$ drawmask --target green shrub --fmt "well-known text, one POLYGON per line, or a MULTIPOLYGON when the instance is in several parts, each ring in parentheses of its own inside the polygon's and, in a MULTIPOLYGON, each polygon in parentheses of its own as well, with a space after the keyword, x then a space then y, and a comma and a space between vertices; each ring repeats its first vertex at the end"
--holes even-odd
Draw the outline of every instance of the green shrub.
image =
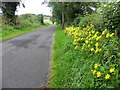
POLYGON ((82 15, 78 15, 78 17, 74 19, 73 23, 71 24, 78 27, 80 22, 84 16, 82 15))
POLYGON ((2 24, 2 30, 13 30, 15 28, 13 26, 7 25, 6 24, 2 24))
POLYGON ((94 27, 93 29, 94 25, 90 25, 85 28, 77 27, 67 27, 64 31, 59 28, 57 28, 55 36, 55 41, 53 49, 52 64, 52 71, 51 75, 50 86, 54 88, 114 88, 119 87, 119 81, 120 83, 119 77, 120 79, 119 72, 119 66, 118 66, 120 63, 120 53, 118 45, 118 38, 114 33, 110 33, 109 30, 105 29, 104 31, 100 32, 98 32, 94 27))
MULTIPOLYGON (((118 87, 119 82, 118 78, 119 79, 118 73, 119 71, 118 66, 120 62, 118 57, 120 53, 119 51, 118 42, 118 37, 114 36, 114 33, 110 33, 109 30, 105 29, 104 31, 100 32, 99 32, 93 29, 94 25, 90 25, 85 28, 81 29, 80 27, 72 27, 66 28, 65 33, 67 33, 67 35, 73 37, 73 39, 74 39, 72 44, 74 45, 74 49, 78 51, 76 52, 81 51, 79 52, 80 56, 82 53, 82 58, 83 56, 84 60, 90 60, 87 62, 92 63, 88 65, 89 67, 90 68, 91 68, 93 76, 92 76, 90 83, 92 81, 95 83, 87 84, 90 82, 86 82, 87 80, 85 79, 85 83, 84 84, 89 87, 101 88, 114 87, 118 87)), ((88 71, 88 75, 89 75, 90 72, 88 71)), ((90 77, 90 76, 85 76, 86 77, 90 77)), ((87 69, 86 67, 86 70, 89 70, 87 69)), ((86 66, 86 63, 85 64, 86 66)), ((82 66, 81 67, 82 69, 82 66)), ((83 84, 83 81, 82 82, 83 84)))
POLYGON ((74 22, 75 24, 74 23, 75 26, 86 27, 88 25, 93 24, 95 28, 99 31, 102 31, 103 27, 103 20, 101 14, 97 13, 92 13, 94 14, 85 15, 83 18, 81 15, 76 18, 74 22))
POLYGON ((109 29, 111 33, 112 32, 116 33, 116 35, 120 36, 120 2, 115 2, 117 3, 109 3, 104 6, 103 5, 101 9, 103 10, 101 12, 103 16, 104 27, 109 29))
MULTIPOLYGON (((17 16, 17 19, 15 19, 19 22, 14 25, 10 26, 11 25, 2 24, 2 30, 0 32, 0 39, 2 39, 2 40, 14 37, 18 35, 26 33, 37 29, 40 28, 47 26, 48 25, 40 25, 38 19, 37 21, 38 17, 39 16, 32 14, 25 14, 17 16)), ((46 24, 48 24, 47 22, 46 24)))

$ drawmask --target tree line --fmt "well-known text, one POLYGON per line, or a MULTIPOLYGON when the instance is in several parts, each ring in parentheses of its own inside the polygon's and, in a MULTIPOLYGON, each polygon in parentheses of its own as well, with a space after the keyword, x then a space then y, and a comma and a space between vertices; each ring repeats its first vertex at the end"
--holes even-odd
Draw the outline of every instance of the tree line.
MULTIPOLYGON (((19 6, 21 2, 1 2, 0 6, 1 5, 0 7, 2 11, 2 23, 4 24, 11 25, 15 25, 16 24, 17 16, 16 14, 15 16, 16 9, 17 11, 17 6, 19 6)), ((36 16, 39 20, 40 24, 44 25, 44 21, 43 18, 44 20, 44 15, 43 14, 39 14, 36 16)), ((22 5, 25 9, 25 5, 23 4, 22 5)), ((26 18, 28 16, 30 16, 26 14, 26 18)))
POLYGON ((52 21, 53 20, 59 24, 63 25, 62 26, 63 29, 65 25, 71 25, 75 18, 77 18, 79 15, 84 16, 86 14, 90 14, 94 12, 96 12, 96 11, 100 5, 99 1, 98 3, 94 2, 86 2, 88 3, 84 2, 49 2, 48 5, 50 8, 51 6, 53 10, 52 11, 52 19, 53 17, 52 21))
POLYGON ((64 27, 73 25, 75 26, 79 26, 81 27, 83 25, 88 26, 86 25, 94 24, 95 26, 98 30, 98 31, 102 31, 102 30, 107 28, 111 32, 117 33, 115 34, 119 36, 120 36, 119 33, 120 35, 120 28, 119 30, 120 26, 120 0, 119 2, 117 1, 115 2, 110 1, 106 2, 50 2, 49 1, 48 6, 52 8, 52 17, 51 17, 54 22, 56 22, 56 23, 61 25, 62 29, 64 29, 64 27))

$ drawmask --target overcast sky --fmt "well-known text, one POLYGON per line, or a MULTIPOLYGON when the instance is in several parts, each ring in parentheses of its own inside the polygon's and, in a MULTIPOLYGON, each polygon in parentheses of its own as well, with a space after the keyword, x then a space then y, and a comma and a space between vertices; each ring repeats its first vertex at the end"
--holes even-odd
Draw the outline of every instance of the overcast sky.
POLYGON ((22 5, 18 6, 16 14, 18 15, 23 14, 30 13, 34 14, 38 14, 51 15, 51 8, 47 7, 47 4, 40 5, 43 3, 41 2, 45 0, 22 0, 23 4, 24 2, 25 7, 25 9, 22 5))

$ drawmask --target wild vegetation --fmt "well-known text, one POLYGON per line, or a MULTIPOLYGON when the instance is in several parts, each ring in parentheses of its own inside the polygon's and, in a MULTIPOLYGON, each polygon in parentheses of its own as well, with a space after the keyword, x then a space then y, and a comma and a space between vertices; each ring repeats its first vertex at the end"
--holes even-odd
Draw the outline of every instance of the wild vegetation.
POLYGON ((45 22, 44 24, 43 20, 43 16, 41 20, 41 16, 40 18, 41 15, 28 14, 24 14, 22 15, 17 16, 15 25, 10 25, 2 23, 2 31, 0 33, 2 33, 0 37, 0 39, 4 40, 7 39, 17 36, 21 34, 22 34, 35 30, 40 28, 45 27, 51 24, 52 23, 46 22, 48 23, 45 22))
POLYGON ((43 16, 42 14, 38 15, 31 14, 27 14, 16 16, 15 15, 16 7, 20 4, 18 3, 2 3, 3 19, 2 25, 2 29, 0 39, 7 39, 36 29, 45 26, 45 21, 44 23, 43 17, 48 18, 50 18, 52 22, 50 22, 46 20, 47 25, 55 22, 57 25, 56 29, 55 40, 53 48, 52 64, 51 71, 50 87, 57 88, 119 88, 120 84, 120 77, 119 73, 120 69, 119 67, 120 61, 120 26, 120 1, 118 2, 64 2, 48 2, 49 5, 47 5, 53 9, 52 13, 52 17, 43 16))
MULTIPOLYGON (((77 17, 73 17, 71 22, 65 26, 66 27, 63 31, 61 28, 57 27, 56 28, 55 42, 53 48, 52 66, 51 75, 50 85, 51 87, 60 88, 118 88, 120 84, 119 66, 120 62, 120 38, 119 40, 120 26, 119 19, 120 15, 120 11, 119 6, 120 8, 120 2, 113 2, 107 3, 93 3, 98 5, 96 11, 91 12, 87 12, 87 10, 83 9, 86 13, 81 14, 79 11, 77 17)), ((62 21, 62 18, 56 17, 54 17, 54 21, 58 19, 62 21)), ((77 6, 74 2, 74 7, 80 8, 80 6, 77 6)), ((83 6, 84 3, 80 2, 79 5, 83 6)), ((58 12, 53 9, 53 16, 56 11, 56 13, 58 12)), ((90 3, 86 1, 86 5, 90 5, 90 3)), ((74 8, 72 12, 78 12, 74 8)), ((66 13, 66 9, 64 9, 65 13, 66 13)), ((66 14, 65 18, 68 16, 66 14)), ((70 9, 72 6, 67 9, 70 9)), ((75 14, 77 13, 73 13, 71 14, 75 14)), ((58 22, 58 24, 62 24, 60 23, 58 22)), ((57 3, 53 4, 56 5, 57 3)), ((64 22, 67 23, 67 21, 64 22)), ((62 17, 62 12, 61 15, 62 17)))
MULTIPOLYGON (((2 11, 2 15, 1 13, 0 18, 2 18, 2 23, 1 21, 2 27, 1 29, 3 30, 0 30, 0 39, 3 40, 11 38, 19 35, 22 34, 38 29, 52 24, 49 19, 51 17, 47 16, 46 16, 42 14, 34 15, 36 14, 27 14, 19 15, 15 15, 16 9, 17 11, 17 6, 20 5, 21 1, 19 2, 4 2, 0 3, 1 6, 0 7, 2 11), (47 18, 47 22, 46 19, 43 18, 47 18)), ((23 5, 22 3, 23 7, 25 7, 24 3, 23 5)))
POLYGON ((96 9, 99 7, 100 3, 90 2, 85 3, 87 2, 78 2, 80 3, 76 2, 49 2, 49 5, 47 6, 52 7, 53 10, 52 15, 52 20, 56 22, 57 24, 61 24, 63 30, 64 28, 64 27, 72 24, 73 20, 79 16, 80 14, 82 16, 89 13, 96 12, 94 10, 90 8, 91 6, 95 8, 96 9))

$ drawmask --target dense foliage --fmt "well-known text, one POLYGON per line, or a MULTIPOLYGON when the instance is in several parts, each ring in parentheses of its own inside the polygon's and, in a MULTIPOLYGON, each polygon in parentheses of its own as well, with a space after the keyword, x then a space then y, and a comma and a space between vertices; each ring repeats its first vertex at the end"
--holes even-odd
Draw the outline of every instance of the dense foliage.
POLYGON ((86 27, 87 25, 94 24, 94 27, 97 28, 98 31, 102 31, 103 27, 103 19, 100 13, 91 13, 93 14, 88 14, 84 16, 79 15, 74 21, 73 24, 75 26, 86 27))
POLYGON ((109 30, 105 29, 104 31, 100 32, 99 32, 94 28, 94 24, 83 28, 81 27, 67 27, 64 31, 64 32, 59 28, 56 29, 55 41, 53 49, 52 66, 50 86, 54 88, 114 88, 119 87, 119 82, 120 75, 119 77, 119 72, 120 56, 119 45, 118 41, 119 39, 114 33, 110 33, 109 30))
POLYGON ((92 24, 94 24, 95 28, 99 31, 102 31, 107 28, 107 30, 108 28, 110 32, 114 32, 117 36, 120 36, 120 30, 119 32, 120 28, 119 30, 120 26, 120 22, 119 24, 120 20, 120 11, 119 6, 120 8, 120 2, 118 2, 114 3, 116 2, 112 3, 101 4, 101 8, 100 6, 99 9, 94 13, 85 15, 85 16, 80 15, 76 18, 75 19, 73 23, 74 26, 84 26, 82 25, 86 26, 92 24))
POLYGON ((38 16, 38 20, 40 23, 40 24, 44 25, 44 15, 43 14, 39 14, 38 16))
POLYGON ((92 3, 88 2, 87 3, 85 2, 78 2, 80 3, 76 2, 63 2, 65 3, 61 2, 50 2, 49 5, 49 7, 52 7, 53 11, 52 12, 54 20, 59 24, 62 24, 62 20, 63 16, 62 18, 62 13, 64 13, 64 21, 65 25, 71 25, 71 24, 74 20, 79 14, 82 15, 89 14, 96 11, 98 7, 100 4, 101 3, 90 2, 92 3), (93 6, 95 10, 92 9, 93 6))
POLYGON ((0 33, 3 33, 0 35, 0 39, 6 39, 17 36, 18 35, 26 33, 37 29, 43 27, 47 26, 49 23, 45 24, 47 23, 43 24, 45 25, 41 24, 40 19, 41 21, 40 15, 30 14, 22 14, 24 15, 20 15, 16 17, 16 22, 14 26, 13 26, 6 24, 2 24, 2 31, 0 31, 0 33))
POLYGON ((114 36, 114 33, 110 33, 109 30, 106 29, 100 33, 94 29, 94 25, 90 24, 92 25, 88 26, 87 27, 82 29, 83 28, 75 27, 77 28, 72 27, 66 28, 65 33, 67 33, 67 35, 72 36, 74 40, 73 43, 75 49, 80 51, 79 54, 84 54, 83 58, 84 58, 88 59, 92 57, 93 60, 95 60, 93 64, 92 62, 92 66, 94 64, 94 68, 93 66, 88 67, 91 68, 93 69, 91 70, 94 77, 94 83, 93 83, 88 86, 93 87, 118 87, 119 80, 118 79, 118 75, 119 71, 118 70, 118 66, 120 62, 118 59, 120 58, 118 57, 120 53, 118 51, 118 38, 114 36))
POLYGON ((107 5, 102 7, 102 11, 101 12, 103 17, 104 27, 108 28, 111 32, 115 32, 116 34, 116 35, 120 36, 120 2, 116 2, 118 3, 111 3, 105 4, 107 5))
MULTIPOLYGON (((120 2, 111 2, 107 3, 101 3, 100 7, 95 11, 97 12, 87 13, 83 13, 85 14, 79 13, 76 17, 70 18, 69 19, 69 15, 66 14, 66 18, 68 16, 69 20, 68 22, 72 24, 68 24, 69 26, 66 25, 66 30, 65 28, 64 32, 59 28, 57 28, 55 38, 55 43, 53 49, 53 57, 52 66, 53 64, 51 76, 52 74, 52 77, 50 83, 51 88, 52 87, 61 88, 114 88, 119 87, 120 83, 120 77, 119 73, 120 69, 119 70, 120 58, 120 38, 119 40, 120 32, 120 2)), ((75 12, 76 9, 73 9, 69 12, 75 12)), ((72 13, 73 17, 76 13, 72 13)), ((79 6, 75 8, 82 8, 79 6)), ((84 2, 80 2, 83 3, 82 5, 83 7, 84 2)), ((83 11, 87 12, 85 9, 83 11)), ((59 18, 54 18, 57 19, 59 18)))
POLYGON ((15 16, 15 12, 17 8, 17 7, 19 4, 19 2, 2 2, 1 9, 3 13, 3 23, 11 25, 14 25, 15 23, 16 17, 15 16))

